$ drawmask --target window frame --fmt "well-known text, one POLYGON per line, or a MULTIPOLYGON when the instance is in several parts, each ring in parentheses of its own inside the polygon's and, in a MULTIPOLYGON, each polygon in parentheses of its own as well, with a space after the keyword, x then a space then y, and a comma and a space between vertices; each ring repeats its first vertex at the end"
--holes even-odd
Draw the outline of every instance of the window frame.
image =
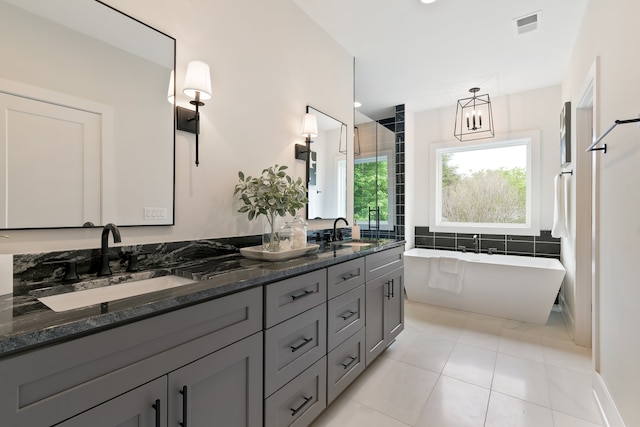
POLYGON ((497 136, 490 142, 482 141, 462 142, 446 142, 431 144, 429 164, 431 168, 429 197, 430 209, 430 230, 437 232, 472 233, 479 234, 502 234, 539 235, 540 229, 540 131, 534 130, 497 136), (502 147, 527 144, 527 185, 526 208, 526 220, 524 224, 468 223, 459 223, 443 222, 441 213, 442 189, 442 154, 502 147))

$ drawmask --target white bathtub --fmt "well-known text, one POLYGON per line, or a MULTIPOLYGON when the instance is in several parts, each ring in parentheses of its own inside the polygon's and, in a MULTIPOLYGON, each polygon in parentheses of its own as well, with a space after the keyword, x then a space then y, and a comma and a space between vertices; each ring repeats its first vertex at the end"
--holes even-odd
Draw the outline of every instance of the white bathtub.
POLYGON ((546 324, 549 315, 566 271, 560 262, 555 259, 527 257, 507 255, 491 255, 427 249, 412 249, 405 252, 405 287, 408 299, 419 302, 538 324, 546 324), (461 282, 456 285, 438 287, 448 279, 450 284, 456 272, 461 282), (464 260, 464 262, 453 261, 452 257, 464 260), (452 261, 456 266, 455 270, 450 269, 452 261), (438 283, 442 276, 443 281, 438 283))

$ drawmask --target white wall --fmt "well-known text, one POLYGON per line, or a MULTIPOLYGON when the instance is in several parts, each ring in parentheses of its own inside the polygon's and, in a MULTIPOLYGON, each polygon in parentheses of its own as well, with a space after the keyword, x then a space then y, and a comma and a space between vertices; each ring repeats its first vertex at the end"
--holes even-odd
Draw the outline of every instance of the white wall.
MULTIPOLYGON (((542 230, 551 230, 553 218, 553 178, 560 170, 559 125, 559 114, 561 109, 560 86, 546 88, 504 96, 491 98, 496 136, 528 130, 541 130, 541 152, 540 225, 542 230)), ((407 155, 407 162, 411 162, 413 179, 406 181, 414 184, 407 186, 407 195, 414 202, 408 205, 408 222, 414 226, 429 226, 429 184, 432 171, 429 165, 430 145, 434 143, 455 141, 453 133, 456 112, 455 104, 450 107, 434 110, 418 112, 413 115, 415 121, 413 143, 408 153, 413 152, 411 156, 407 155)), ((480 143, 491 141, 488 138, 477 142, 480 143)), ((408 244, 413 248, 413 240, 408 244)))
MULTIPOLYGON (((234 0, 194 0, 187 2, 168 0, 107 0, 108 4, 156 28, 177 39, 176 78, 179 104, 186 105, 188 100, 181 93, 187 63, 193 59, 203 60, 211 65, 213 97, 201 110, 200 167, 194 165, 194 135, 178 131, 176 139, 176 207, 174 227, 134 227, 121 230, 124 245, 149 242, 172 241, 254 234, 260 233, 261 226, 248 223, 246 215, 237 213, 232 194, 239 170, 256 175, 265 167, 276 163, 289 165, 293 176, 303 176, 305 164, 294 160, 294 145, 303 141, 300 131, 305 107, 311 105, 348 124, 347 134, 351 145, 353 129, 353 58, 321 29, 290 0, 249 0, 241 2, 234 0)), ((99 244, 100 230, 92 229, 64 230, 24 230, 7 232, 11 239, 0 239, 0 253, 22 253, 95 247, 99 244)))
MULTIPOLYGON (((596 387, 612 426, 622 425, 622 421, 629 427, 640 425, 640 364, 637 359, 640 352, 640 311, 638 307, 640 300, 640 199, 640 129, 632 124, 617 126, 605 139, 608 149, 606 154, 594 153, 599 159, 599 206, 595 219, 600 231, 600 242, 596 252, 599 259, 599 290, 594 304, 600 311, 596 326, 599 330, 600 346, 594 349, 595 357, 599 364, 596 384, 601 383, 601 387, 596 387), (622 419, 617 419, 616 408, 622 419)), ((598 81, 596 124, 600 131, 606 130, 615 119, 637 118, 640 111, 640 81, 637 74, 640 69, 640 51, 635 46, 640 35, 637 19, 640 14, 640 3, 636 0, 591 0, 588 5, 563 88, 563 95, 576 103, 580 98, 582 85, 595 58, 599 57, 600 67, 598 81)))

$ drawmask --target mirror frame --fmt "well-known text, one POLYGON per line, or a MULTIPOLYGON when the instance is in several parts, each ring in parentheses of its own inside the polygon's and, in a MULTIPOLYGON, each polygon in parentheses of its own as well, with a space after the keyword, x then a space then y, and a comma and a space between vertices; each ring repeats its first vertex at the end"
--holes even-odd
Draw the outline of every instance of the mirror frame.
MULTIPOLYGON (((307 220, 333 220, 339 217, 345 217, 347 213, 347 202, 348 198, 347 191, 347 178, 345 175, 345 192, 344 197, 345 209, 344 213, 335 217, 309 218, 309 205, 311 201, 309 196, 310 168, 310 156, 305 156, 306 165, 305 169, 306 175, 306 181, 308 201, 305 208, 305 216, 307 220)), ((348 124, 312 106, 307 105, 305 111, 307 113, 321 114, 325 116, 329 119, 333 120, 339 124, 341 130, 341 134, 344 134, 345 146, 345 151, 347 148, 348 140, 347 136, 348 124)), ((309 144, 306 144, 307 148, 307 152, 313 152, 309 144)), ((341 135, 338 142, 338 149, 340 148, 341 142, 343 137, 341 135)), ((344 154, 345 160, 345 165, 348 160, 346 150, 344 154)))
MULTIPOLYGON (((163 205, 171 208, 170 217, 157 223, 139 223, 134 219, 127 223, 118 224, 119 227, 123 227, 174 226, 176 221, 176 166, 175 162, 176 152, 176 113, 175 104, 171 105, 166 96, 170 91, 169 81, 161 90, 163 99, 170 105, 166 107, 171 109, 171 121, 172 136, 169 140, 169 132, 166 133, 166 144, 172 143, 170 154, 168 145, 167 148, 167 156, 171 156, 171 168, 167 162, 166 168, 162 173, 166 172, 165 176, 167 184, 169 183, 168 172, 171 171, 171 192, 167 191, 166 198, 167 203, 163 205), (171 201, 167 200, 170 194, 171 201)), ((165 37, 172 48, 172 57, 167 56, 167 63, 171 59, 174 71, 176 67, 176 56, 177 44, 175 38, 131 16, 100 0, 93 0, 86 4, 87 8, 97 11, 102 11, 104 7, 120 18, 131 21, 131 23, 140 26, 141 30, 146 32, 151 31, 157 35, 165 37)), ((79 225, 45 226, 33 226, 0 228, 0 230, 35 230, 58 229, 74 229, 90 227, 102 228, 106 222, 116 222, 109 217, 109 212, 104 210, 105 201, 102 187, 100 190, 100 224, 87 223, 79 225)), ((176 90, 175 78, 173 84, 173 94, 175 100, 176 90)), ((101 181, 104 180, 104 169, 101 173, 101 181)), ((168 45, 165 52, 169 53, 168 45)), ((168 109, 167 116, 169 116, 168 109)))

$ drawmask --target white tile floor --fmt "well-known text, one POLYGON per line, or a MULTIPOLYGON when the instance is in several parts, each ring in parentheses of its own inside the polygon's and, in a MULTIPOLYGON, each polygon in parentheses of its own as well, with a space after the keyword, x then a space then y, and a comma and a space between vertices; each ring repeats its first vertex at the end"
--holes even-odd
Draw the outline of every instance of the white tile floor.
POLYGON ((559 313, 553 311, 546 327, 405 301, 405 329, 398 338, 343 394, 315 423, 314 427, 522 427, 592 427, 604 425, 592 393, 591 362, 590 350, 573 345, 559 313))

